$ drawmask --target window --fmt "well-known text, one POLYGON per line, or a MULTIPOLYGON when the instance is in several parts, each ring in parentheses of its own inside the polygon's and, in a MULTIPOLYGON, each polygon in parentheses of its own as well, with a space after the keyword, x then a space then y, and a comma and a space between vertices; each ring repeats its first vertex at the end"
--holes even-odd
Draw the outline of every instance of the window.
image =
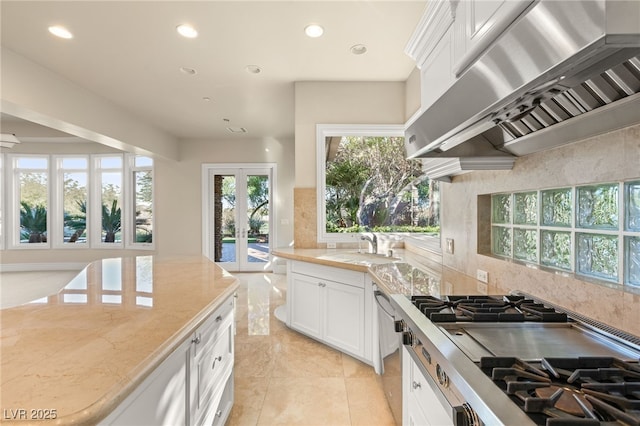
POLYGON ((422 170, 421 160, 407 160, 403 138, 404 130, 402 126, 385 126, 317 125, 318 190, 318 241, 323 242, 347 242, 355 240, 360 232, 411 233, 415 235, 437 236, 439 247, 439 203, 438 182, 429 180, 422 170))
POLYGON ((491 194, 491 254, 514 259, 576 274, 601 281, 622 285, 640 292, 640 181, 630 181, 512 193, 491 194))
POLYGON ((49 223, 48 219, 49 205, 49 160, 47 156, 25 156, 13 157, 14 181, 14 191, 16 203, 14 207, 15 216, 20 220, 16 222, 17 226, 13 229, 14 240, 17 246, 48 246, 49 223))
POLYGON ((131 227, 132 233, 131 238, 132 244, 151 244, 153 241, 153 159, 147 157, 138 156, 130 158, 133 163, 131 167, 132 181, 132 204, 134 207, 132 214, 135 226, 131 227))
POLYGON ((89 180, 89 156, 74 156, 72 157, 56 157, 57 171, 58 207, 57 211, 60 221, 55 223, 61 225, 57 233, 58 237, 55 246, 84 245, 88 244, 87 227, 87 217, 89 180))
POLYGON ((100 212, 101 226, 97 227, 99 234, 96 239, 102 243, 109 245, 113 244, 122 245, 122 202, 123 180, 123 157, 119 155, 117 156, 95 156, 95 174, 98 187, 98 191, 99 197, 95 198, 98 203, 95 210, 100 212))
POLYGON ((0 248, 11 248, 122 248, 125 242, 128 248, 153 249, 153 159, 149 157, 117 154, 101 155, 61 155, 57 156, 17 154, 0 155, 0 187, 7 196, 0 197, 0 248))

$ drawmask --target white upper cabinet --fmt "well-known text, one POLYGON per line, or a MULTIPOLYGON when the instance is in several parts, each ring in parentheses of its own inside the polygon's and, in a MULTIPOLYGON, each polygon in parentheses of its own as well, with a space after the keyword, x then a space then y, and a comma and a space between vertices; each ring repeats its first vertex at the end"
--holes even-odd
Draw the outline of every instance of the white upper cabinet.
POLYGON ((429 2, 421 19, 406 47, 405 52, 414 59, 421 76, 421 111, 426 110, 443 94, 447 91, 459 76, 480 57, 483 52, 490 46, 511 23, 528 8, 532 1, 528 0, 515 1, 511 0, 440 0, 429 2))
POLYGON ((459 77, 500 35, 512 23, 532 4, 533 0, 522 0, 518 1, 508 0, 464 0, 451 2, 452 11, 455 17, 454 30, 454 63, 452 71, 455 77, 459 77))
POLYGON ((416 66, 420 69, 421 81, 421 107, 423 111, 439 98, 454 81, 454 77, 452 73, 453 57, 453 28, 454 18, 449 1, 429 2, 424 14, 419 23, 405 50, 407 54, 415 60, 416 66))

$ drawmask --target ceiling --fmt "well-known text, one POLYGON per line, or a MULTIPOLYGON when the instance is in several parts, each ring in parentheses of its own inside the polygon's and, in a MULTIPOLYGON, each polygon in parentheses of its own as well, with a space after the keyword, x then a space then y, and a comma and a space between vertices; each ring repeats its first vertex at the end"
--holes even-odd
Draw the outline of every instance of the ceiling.
MULTIPOLYGON (((405 81, 415 64, 403 51, 422 14, 427 0, 273 1, 13 1, 1 0, 1 46, 20 54, 104 98, 141 120, 179 139, 292 138, 294 131, 294 81, 405 81), (73 38, 67 40, 54 37, 46 29, 52 25, 63 25, 73 33, 73 38), (194 39, 187 39, 177 33, 176 26, 183 23, 194 25, 200 35, 194 39), (304 27, 310 23, 319 23, 325 30, 323 37, 313 39, 304 35, 304 27), (350 47, 363 43, 367 48, 366 54, 351 54, 350 47), (247 65, 257 65, 262 72, 256 74, 246 71, 247 65), (230 133, 227 127, 247 129, 247 133, 230 133), (197 74, 189 75, 181 71, 181 67, 195 69, 197 74)), ((1 115, 3 132, 9 131, 17 122, 1 115)))

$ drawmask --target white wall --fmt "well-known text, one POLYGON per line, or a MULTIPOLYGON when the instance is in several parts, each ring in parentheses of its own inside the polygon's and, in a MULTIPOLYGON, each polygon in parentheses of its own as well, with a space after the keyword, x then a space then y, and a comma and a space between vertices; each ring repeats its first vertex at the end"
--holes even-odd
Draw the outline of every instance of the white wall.
POLYGON ((123 109, 20 55, 2 46, 0 50, 1 58, 2 112, 76 136, 116 148, 145 155, 151 154, 173 159, 178 159, 178 145, 173 137, 145 123, 123 109))
POLYGON ((403 124, 405 120, 405 82, 296 82, 295 87, 295 188, 316 187, 316 124, 403 124))
MULTIPOLYGON (((201 164, 206 163, 248 163, 269 162, 277 164, 277 187, 274 206, 277 219, 274 244, 286 246, 293 240, 293 216, 294 140, 240 140, 230 136, 228 140, 178 141, 141 121, 124 110, 17 54, 3 47, 2 52, 2 112, 99 143, 63 144, 22 144, 15 147, 11 152, 57 154, 70 154, 116 152, 120 150, 153 156, 155 160, 155 222, 154 237, 156 248, 153 253, 158 255, 187 254, 200 254, 202 245, 201 194, 201 164)), ((1 264, 66 262, 80 263, 108 257, 150 253, 138 250, 74 250, 37 249, 33 250, 4 250, 0 252, 1 264)))
POLYGON ((156 164, 156 207, 158 211, 158 230, 157 249, 160 254, 200 254, 202 245, 202 220, 201 185, 202 163, 277 163, 276 187, 274 205, 276 218, 275 229, 276 233, 272 235, 272 246, 287 246, 293 238, 293 205, 292 196, 294 175, 294 152, 293 140, 234 140, 231 136, 227 141, 182 141, 180 145, 181 161, 158 160, 156 164), (289 222, 283 225, 282 221, 289 222))

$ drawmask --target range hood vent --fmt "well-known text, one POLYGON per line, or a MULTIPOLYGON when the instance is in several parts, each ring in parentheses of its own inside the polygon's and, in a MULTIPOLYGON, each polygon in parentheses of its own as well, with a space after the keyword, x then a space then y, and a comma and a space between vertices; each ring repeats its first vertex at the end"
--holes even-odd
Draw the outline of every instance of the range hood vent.
POLYGON ((609 1, 566 2, 541 0, 492 45, 440 98, 407 128, 405 137, 409 158, 453 158, 507 156, 520 156, 552 148, 609 131, 640 123, 640 7, 637 2, 609 1), (609 33, 615 27, 610 20, 625 14, 637 14, 635 32, 622 32, 609 33), (549 23, 544 20, 551 16, 558 18, 556 24, 566 38, 554 40, 540 30, 549 31, 549 23), (565 46, 572 46, 569 52, 561 52, 565 46))

